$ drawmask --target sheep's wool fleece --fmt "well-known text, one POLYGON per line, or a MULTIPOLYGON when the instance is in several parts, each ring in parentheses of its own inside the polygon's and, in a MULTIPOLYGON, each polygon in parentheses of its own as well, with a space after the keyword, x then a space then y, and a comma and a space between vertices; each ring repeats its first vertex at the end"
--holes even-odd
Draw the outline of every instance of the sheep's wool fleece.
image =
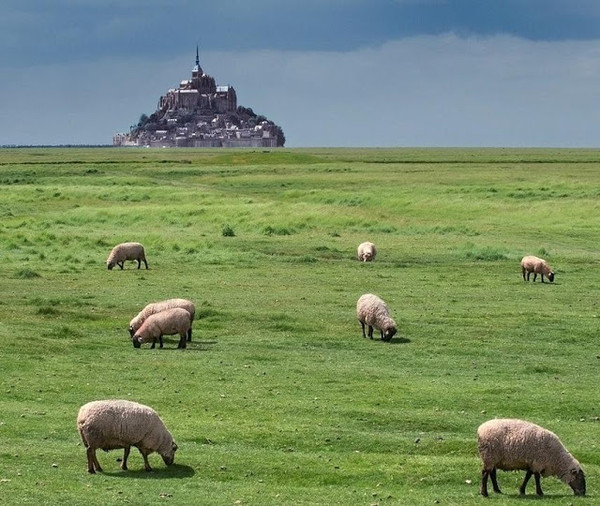
POLYGON ((139 243, 135 242, 129 242, 127 243, 122 243, 117 245, 112 249, 108 259, 109 261, 114 260, 119 261, 123 260, 140 259, 144 257, 144 250, 143 246, 139 243))
POLYGON ((364 242, 359 245, 357 251, 357 255, 359 260, 363 261, 365 253, 369 253, 372 261, 375 257, 377 252, 374 244, 370 242, 364 242))
POLYGON ((153 314, 161 312, 165 310, 178 307, 184 309, 190 313, 191 319, 193 322, 195 313, 195 305, 190 301, 185 299, 175 298, 148 304, 139 314, 130 321, 130 328, 132 328, 134 332, 138 330, 147 318, 153 314))
POLYGON ((136 444, 143 440, 146 448, 157 450, 166 444, 172 444, 172 438, 159 416, 152 408, 138 403, 126 400, 102 400, 88 403, 80 408, 77 420, 78 429, 86 445, 94 448, 115 449, 136 444))
POLYGON ((386 303, 379 297, 373 294, 364 294, 359 299, 357 303, 357 318, 361 321, 369 325, 377 328, 381 330, 381 325, 390 322, 389 312, 386 303))
POLYGON ((135 335, 142 338, 146 342, 151 339, 156 338, 162 335, 183 334, 187 333, 191 325, 191 315, 184 309, 176 307, 159 312, 149 316, 138 330, 135 335))
POLYGON ((545 260, 534 256, 525 256, 521 261, 521 266, 525 269, 530 272, 534 272, 547 275, 550 271, 550 268, 545 260))
POLYGON ((516 419, 495 419, 483 423, 477 431, 479 452, 485 469, 491 469, 495 467, 502 470, 521 470, 530 469, 534 472, 540 472, 543 476, 555 475, 562 479, 567 470, 573 467, 579 467, 579 464, 566 449, 558 437, 550 431, 533 423, 516 419))

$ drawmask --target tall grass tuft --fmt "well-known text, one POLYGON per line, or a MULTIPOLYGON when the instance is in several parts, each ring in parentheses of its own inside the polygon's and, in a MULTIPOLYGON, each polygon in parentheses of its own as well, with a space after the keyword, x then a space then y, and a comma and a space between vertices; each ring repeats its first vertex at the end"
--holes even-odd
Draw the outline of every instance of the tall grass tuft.
POLYGON ((41 277, 39 273, 33 270, 29 269, 22 269, 16 272, 14 277, 18 279, 32 279, 39 278, 41 277))

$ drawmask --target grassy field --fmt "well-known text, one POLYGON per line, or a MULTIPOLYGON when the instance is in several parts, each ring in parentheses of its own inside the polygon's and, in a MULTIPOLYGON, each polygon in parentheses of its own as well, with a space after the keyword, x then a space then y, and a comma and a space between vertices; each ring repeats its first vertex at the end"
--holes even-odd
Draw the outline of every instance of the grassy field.
POLYGON ((569 487, 552 477, 542 481, 548 504, 600 504, 600 412, 598 327, 600 274, 600 150, 339 149, 220 150, 0 149, 0 495, 3 504, 175 504, 254 505, 517 504, 522 473, 498 473, 503 496, 479 497, 480 468, 475 435, 478 424, 493 417, 521 417, 556 431, 587 472, 589 498, 573 498, 569 487), (84 451, 75 426, 77 411, 86 401, 120 397, 148 404, 157 410, 179 444, 175 465, 167 468, 156 453, 149 457, 155 472, 145 473, 140 454, 133 448, 127 473, 118 468, 122 450, 97 455, 106 472, 88 476, 84 451), (191 298, 197 305, 194 340, 185 351, 176 349, 178 337, 165 338, 165 349, 132 348, 127 323, 148 302, 173 297, 191 298), (400 329, 390 344, 363 339, 355 315, 356 299, 370 291, 386 300, 400 329), (114 243, 135 240, 145 244, 150 270, 106 270, 105 260, 114 243), (523 283, 518 262, 527 253, 545 257, 556 272, 555 284, 523 283), (354 260, 358 243, 371 240, 380 248, 376 261, 367 265, 354 260))

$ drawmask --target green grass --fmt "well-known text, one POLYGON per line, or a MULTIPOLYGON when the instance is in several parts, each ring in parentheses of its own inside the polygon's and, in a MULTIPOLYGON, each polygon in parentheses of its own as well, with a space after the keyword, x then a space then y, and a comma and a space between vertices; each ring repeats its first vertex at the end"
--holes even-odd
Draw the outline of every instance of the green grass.
MULTIPOLYGON (((4 504, 361 504, 483 504, 478 492, 480 470, 475 434, 478 424, 492 417, 522 417, 554 430, 582 464, 588 476, 588 499, 573 498, 568 487, 552 477, 542 481, 548 504, 598 501, 600 398, 597 385, 600 269, 600 150, 361 149, 192 150, 104 149, 0 149, 0 343, 0 492, 4 504), (155 473, 145 474, 140 454, 133 450, 127 473, 117 467, 122 451, 98 454, 106 473, 87 475, 85 452, 75 428, 76 411, 87 401, 106 398, 127 398, 157 409, 179 445, 175 465, 167 468, 156 454, 150 457, 155 473), (197 305, 194 340, 184 352, 176 349, 177 338, 166 337, 164 350, 134 349, 128 339, 127 322, 148 302, 173 297, 191 298, 197 305), (356 299, 369 291, 387 300, 400 331, 390 344, 363 339, 355 315, 356 299), (106 270, 105 260, 114 243, 137 240, 145 244, 150 269, 106 270), (557 273, 555 284, 523 283, 518 262, 525 253, 544 256, 557 273), (373 240, 379 251, 376 261, 367 265, 354 260, 358 243, 373 240)), ((522 473, 498 473, 504 496, 492 495, 490 504, 517 504, 522 473)))

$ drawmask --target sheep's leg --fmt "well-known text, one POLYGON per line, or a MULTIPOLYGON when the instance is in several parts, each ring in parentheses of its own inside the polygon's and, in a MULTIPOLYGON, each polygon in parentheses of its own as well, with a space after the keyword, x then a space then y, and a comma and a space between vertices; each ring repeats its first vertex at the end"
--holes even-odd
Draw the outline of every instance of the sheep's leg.
POLYGON ((87 460, 87 467, 88 473, 93 474, 95 473, 94 464, 94 459, 93 454, 94 456, 94 451, 92 448, 88 447, 86 450, 87 460))
POLYGON ((382 341, 386 340, 384 338, 384 332, 381 328, 380 332, 381 334, 381 339, 382 341))
POLYGON ((540 474, 539 472, 535 472, 534 474, 536 489, 536 494, 539 496, 543 496, 543 492, 541 486, 540 478, 540 474))
POLYGON ((531 280, 530 279, 531 271, 528 271, 527 274, 527 281, 531 280))
POLYGON ((124 470, 128 470, 127 465, 127 460, 129 456, 130 452, 130 446, 126 446, 124 449, 124 455, 123 460, 121 465, 121 469, 124 470))
POLYGON ((187 335, 186 333, 182 333, 181 335, 180 333, 180 341, 178 345, 178 348, 181 349, 185 349, 186 347, 186 339, 187 335))
POLYGON ((138 257, 137 261, 138 263, 138 271, 141 267, 141 261, 138 257))
POLYGON ((497 469, 493 468, 491 471, 490 475, 493 487, 494 492, 501 494, 502 493, 498 485, 497 480, 497 469))
POLYGON ((190 342, 192 341, 192 328, 190 327, 189 331, 188 329, 187 337, 187 341, 190 342))
POLYGON ((117 266, 118 264, 120 268, 122 271, 124 268, 124 261, 123 261, 120 263, 117 262, 117 266))
POLYGON ((163 342, 162 335, 160 335, 159 338, 159 348, 162 349, 163 347, 163 342))
POLYGON ((154 349, 155 348, 156 340, 157 339, 153 339, 152 345, 151 345, 150 349, 154 349))
POLYGON ((373 328, 370 324, 368 327, 368 335, 370 339, 373 339, 373 328))
POLYGON ((482 478, 480 492, 482 496, 487 497, 488 497, 487 482, 490 472, 488 471, 484 468, 482 471, 482 478))
POLYGON ((97 459, 96 450, 89 447, 87 448, 88 468, 88 472, 93 474, 97 471, 101 472, 103 471, 97 459))
POLYGON ((522 276, 524 281, 526 281, 526 269, 524 268, 522 268, 522 276))
POLYGON ((519 490, 520 495, 525 495, 526 493, 526 487, 531 477, 534 473, 530 470, 527 470, 526 473, 524 480, 519 490))
POLYGON ((144 257, 143 261, 145 265, 146 270, 148 270, 148 264, 145 258, 144 257))
POLYGON ((152 469, 149 463, 147 453, 140 448, 138 446, 138 449, 142 455, 144 461, 145 469, 147 472, 151 472, 153 470, 152 469))
POLYGON ((97 458, 96 452, 94 451, 93 455, 93 459, 96 471, 103 472, 103 471, 97 458))
POLYGON ((537 277, 537 273, 535 271, 534 274, 533 282, 535 282, 537 277))
POLYGON ((361 324, 362 330, 363 339, 364 338, 366 338, 365 329, 365 324, 364 322, 359 320, 361 324))
POLYGON ((544 283, 544 274, 541 274, 541 282, 544 283))

